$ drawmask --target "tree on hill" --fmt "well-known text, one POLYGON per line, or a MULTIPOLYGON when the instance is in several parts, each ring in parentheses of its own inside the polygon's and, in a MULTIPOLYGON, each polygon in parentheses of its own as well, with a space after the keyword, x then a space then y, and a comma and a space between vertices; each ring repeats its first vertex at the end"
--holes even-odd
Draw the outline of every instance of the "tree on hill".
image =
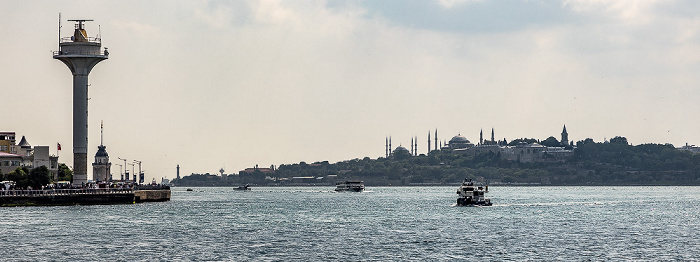
POLYGON ((628 142, 626 138, 625 137, 617 136, 613 138, 608 141, 612 144, 628 145, 628 142))
POLYGON ((515 146, 519 144, 530 144, 539 142, 536 140, 538 139, 530 138, 520 138, 513 140, 507 145, 511 146, 515 146))
POLYGON ((551 147, 557 147, 561 146, 561 144, 555 137, 551 136, 540 143, 544 146, 551 147))

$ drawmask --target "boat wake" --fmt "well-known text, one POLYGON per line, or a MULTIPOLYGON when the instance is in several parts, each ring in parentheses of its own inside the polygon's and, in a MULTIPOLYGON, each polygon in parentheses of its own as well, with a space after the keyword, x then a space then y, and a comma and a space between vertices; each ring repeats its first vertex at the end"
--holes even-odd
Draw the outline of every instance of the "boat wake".
POLYGON ((518 206, 535 207, 540 206, 569 206, 588 205, 592 206, 597 205, 604 205, 609 203, 597 202, 566 202, 564 203, 524 203, 508 204, 504 204, 492 205, 495 206, 499 207, 518 206))

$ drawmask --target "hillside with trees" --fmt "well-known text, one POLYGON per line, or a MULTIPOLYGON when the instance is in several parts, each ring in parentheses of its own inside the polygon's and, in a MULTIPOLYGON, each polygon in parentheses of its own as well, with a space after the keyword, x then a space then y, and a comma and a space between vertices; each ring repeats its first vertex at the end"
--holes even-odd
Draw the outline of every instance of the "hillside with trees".
MULTIPOLYGON (((280 185, 302 183, 331 185, 336 181, 350 179, 364 180, 368 186, 453 185, 459 183, 467 177, 498 184, 577 185, 700 185, 700 155, 677 149, 671 144, 652 144, 630 145, 625 137, 616 137, 607 142, 594 142, 591 138, 576 142, 573 156, 563 161, 552 161, 524 163, 502 159, 498 153, 481 154, 472 156, 448 151, 433 151, 427 155, 412 156, 406 152, 387 158, 371 159, 367 157, 334 163, 323 161, 310 164, 304 163, 279 165, 273 176, 262 174, 246 174, 236 177, 231 184, 248 183, 260 185, 280 185), (298 181, 294 178, 306 177, 308 182, 298 181)), ((526 142, 532 139, 521 139, 517 142, 526 142)), ((542 143, 555 143, 545 139, 542 143)), ((206 178, 211 182, 215 178, 206 178)))

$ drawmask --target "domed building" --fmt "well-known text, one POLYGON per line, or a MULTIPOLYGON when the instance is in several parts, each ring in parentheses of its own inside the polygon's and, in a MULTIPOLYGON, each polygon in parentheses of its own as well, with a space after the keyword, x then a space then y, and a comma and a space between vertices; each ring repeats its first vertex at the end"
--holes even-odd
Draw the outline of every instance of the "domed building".
POLYGON ((474 143, 473 145, 466 137, 460 135, 459 133, 458 135, 453 137, 449 142, 447 146, 447 148, 452 149, 461 149, 465 148, 474 147, 474 143))
POLYGON ((406 148, 402 146, 399 146, 392 152, 392 156, 396 159, 404 159, 410 157, 411 157, 411 155, 410 151, 406 148))
POLYGON ((402 146, 400 146, 396 148, 393 152, 393 154, 401 153, 405 153, 410 155, 410 153, 408 149, 402 146))

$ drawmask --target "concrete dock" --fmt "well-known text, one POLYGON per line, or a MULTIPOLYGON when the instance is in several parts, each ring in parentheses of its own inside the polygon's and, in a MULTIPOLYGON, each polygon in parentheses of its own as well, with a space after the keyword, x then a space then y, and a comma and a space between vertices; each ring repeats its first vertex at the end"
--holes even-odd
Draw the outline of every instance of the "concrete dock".
POLYGON ((0 190, 0 206, 37 206, 62 205, 129 204, 147 202, 156 202, 169 201, 171 196, 169 187, 155 186, 139 186, 135 188, 108 188, 86 189, 58 189, 36 190, 0 190))

